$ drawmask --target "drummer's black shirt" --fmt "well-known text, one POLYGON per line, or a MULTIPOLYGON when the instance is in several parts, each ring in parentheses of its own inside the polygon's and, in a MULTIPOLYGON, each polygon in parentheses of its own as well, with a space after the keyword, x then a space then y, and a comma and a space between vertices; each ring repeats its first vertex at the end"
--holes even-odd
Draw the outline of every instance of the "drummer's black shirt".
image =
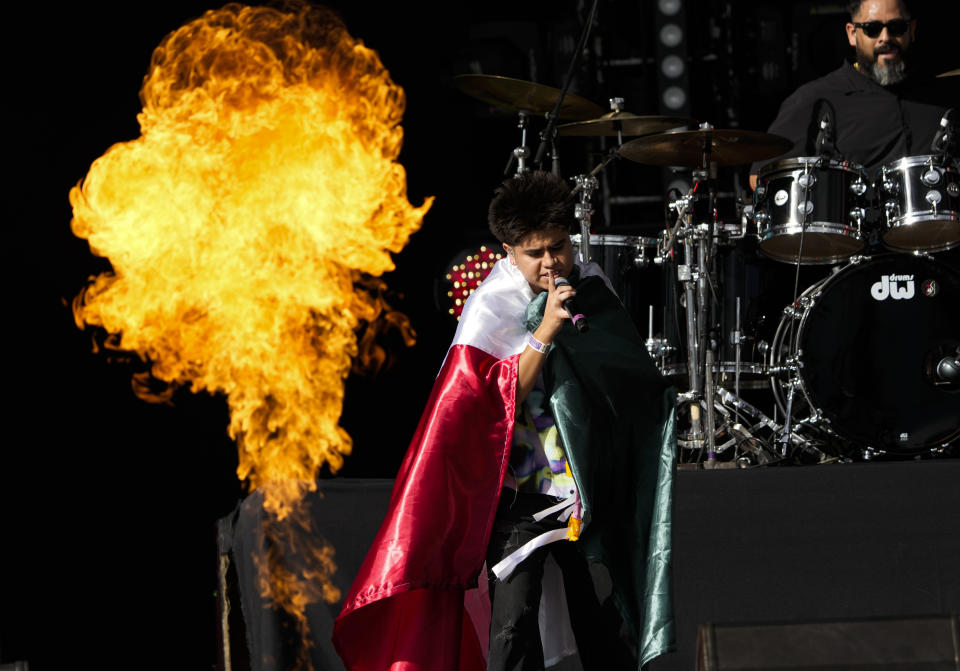
MULTIPOLYGON (((788 138, 795 143, 793 150, 773 160, 816 155, 814 147, 819 129, 819 118, 813 118, 819 100, 829 100, 835 111, 835 143, 841 159, 862 165, 871 180, 881 166, 907 156, 930 154, 933 139, 947 106, 945 96, 948 84, 944 79, 910 77, 899 85, 884 87, 859 72, 849 63, 844 63, 840 68, 825 76, 801 86, 784 101, 768 132, 788 138)), ((751 172, 756 173, 763 164, 753 164, 751 172)))

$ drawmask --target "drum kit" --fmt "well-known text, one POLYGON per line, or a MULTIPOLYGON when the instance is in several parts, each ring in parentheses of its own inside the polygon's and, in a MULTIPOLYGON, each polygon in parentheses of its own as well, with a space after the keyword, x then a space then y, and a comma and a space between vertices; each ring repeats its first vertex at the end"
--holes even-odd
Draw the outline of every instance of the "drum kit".
POLYGON ((956 266, 932 256, 960 245, 960 171, 956 157, 946 152, 900 158, 869 175, 862 166, 827 154, 776 160, 792 148, 791 141, 765 132, 718 128, 683 117, 633 115, 623 110, 623 100, 613 99, 609 114, 585 98, 531 82, 484 75, 460 75, 455 83, 464 93, 520 116, 521 143, 513 152, 506 172, 529 170, 531 153, 527 145, 530 118, 547 113, 568 121, 540 138, 549 147, 554 171, 559 175, 556 136, 616 138, 616 145, 591 172, 572 178, 580 232, 572 238, 582 261, 597 261, 620 292, 625 275, 639 268, 655 270, 664 289, 661 310, 650 304, 646 315, 632 315, 647 328, 646 350, 678 391, 680 463, 715 468, 951 455, 960 436, 960 276, 956 266), (590 228, 598 172, 615 159, 691 170, 693 187, 671 199, 663 229, 655 236, 595 234, 590 228), (733 214, 720 216, 717 168, 765 162, 751 200, 738 203, 733 214), (792 291, 766 321, 755 313, 761 273, 743 280, 745 263, 784 269, 793 276, 792 291), (819 270, 822 275, 801 292, 800 277, 819 270))

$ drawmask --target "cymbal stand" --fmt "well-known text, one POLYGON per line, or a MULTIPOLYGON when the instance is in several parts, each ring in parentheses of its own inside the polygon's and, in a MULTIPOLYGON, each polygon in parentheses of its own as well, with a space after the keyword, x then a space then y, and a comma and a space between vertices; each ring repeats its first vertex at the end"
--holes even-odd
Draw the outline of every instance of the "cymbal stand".
POLYGON ((591 219, 593 211, 592 202, 592 196, 599 184, 597 179, 592 172, 588 175, 578 175, 574 179, 576 185, 573 193, 579 193, 579 202, 575 204, 574 214, 580 225, 581 235, 579 249, 581 263, 586 264, 591 259, 590 248, 590 237, 591 219))
MULTIPOLYGON (((613 114, 617 114, 623 111, 623 107, 625 103, 625 99, 621 97, 615 97, 608 100, 613 114)), ((617 146, 619 147, 623 145, 622 123, 620 120, 615 120, 613 124, 617 134, 617 146)))
MULTIPOLYGON (((697 250, 698 274, 696 281, 697 291, 697 317, 698 363, 702 372, 702 388, 704 396, 706 415, 705 447, 707 454, 705 467, 712 468, 716 464, 715 421, 713 402, 713 381, 714 353, 708 342, 708 331, 710 316, 710 264, 713 257, 713 243, 715 222, 711 214, 714 207, 715 184, 712 178, 712 171, 704 170, 693 170, 694 188, 706 186, 708 190, 708 204, 706 221, 696 222, 699 244, 697 250)), ((709 144, 705 144, 703 165, 709 166, 709 144)))
POLYGON ((512 167, 515 162, 517 167, 516 175, 522 174, 528 170, 527 163, 531 156, 530 148, 527 145, 527 130, 530 113, 522 110, 519 113, 518 127, 521 131, 521 144, 513 150, 504 173, 508 176, 512 167))
POLYGON ((702 344, 706 339, 701 337, 702 312, 699 308, 698 296, 703 293, 699 290, 702 284, 705 259, 702 228, 694 224, 692 209, 693 197, 691 192, 673 204, 678 213, 678 222, 671 236, 680 239, 683 245, 683 263, 677 265, 677 276, 684 289, 687 341, 687 362, 689 390, 679 395, 679 400, 690 402, 691 439, 688 445, 704 449, 704 433, 700 413, 700 402, 703 398, 705 383, 702 362, 702 344))

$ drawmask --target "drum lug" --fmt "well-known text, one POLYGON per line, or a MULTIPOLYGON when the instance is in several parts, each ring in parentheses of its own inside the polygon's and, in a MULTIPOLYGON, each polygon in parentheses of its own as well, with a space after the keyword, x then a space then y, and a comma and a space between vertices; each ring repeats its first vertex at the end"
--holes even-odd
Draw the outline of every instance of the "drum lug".
POLYGON ((795 319, 801 318, 806 311, 815 303, 815 299, 819 294, 819 292, 811 296, 801 296, 795 303, 784 308, 784 314, 795 319))
POLYGON ((802 317, 803 311, 803 307, 799 305, 789 305, 783 309, 783 314, 793 319, 798 319, 802 317))
POLYGON ((952 182, 946 186, 946 190, 948 194, 952 197, 957 197, 960 193, 960 187, 957 182, 952 182))
POLYGON ((816 183, 817 179, 815 173, 805 172, 798 176, 797 181, 798 185, 804 189, 809 189, 816 183))
POLYGON ((898 206, 897 201, 889 200, 884 203, 884 208, 887 218, 893 218, 897 215, 898 206))
POLYGON ((642 245, 638 244, 636 248, 636 254, 633 260, 633 263, 636 268, 647 268, 650 264, 650 259, 647 258, 646 253, 646 247, 642 245))
POLYGON ((862 179, 859 178, 850 184, 849 189, 853 195, 858 197, 863 196, 867 189, 867 186, 862 179))
POLYGON ((860 226, 862 222, 865 217, 865 208, 861 207, 856 207, 851 209, 848 215, 850 219, 857 223, 858 235, 860 232, 860 226))
POLYGON ((900 188, 899 183, 892 180, 888 178, 885 174, 881 186, 882 190, 890 195, 895 196, 899 195, 900 188))
POLYGON ((925 171, 921 177, 921 181, 928 186, 933 186, 940 182, 941 178, 941 172, 932 166, 926 171, 925 171))

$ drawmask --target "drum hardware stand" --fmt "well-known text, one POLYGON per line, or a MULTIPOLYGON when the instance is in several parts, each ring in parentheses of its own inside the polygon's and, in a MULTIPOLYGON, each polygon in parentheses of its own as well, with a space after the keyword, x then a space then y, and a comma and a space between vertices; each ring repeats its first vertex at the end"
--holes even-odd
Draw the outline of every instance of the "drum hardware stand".
MULTIPOLYGON (((625 101, 624 98, 619 97, 615 97, 608 100, 612 111, 614 114, 622 112, 625 101)), ((614 122, 614 127, 617 132, 617 144, 618 148, 623 145, 622 122, 618 120, 614 122)))
POLYGON ((741 350, 742 344, 747 338, 742 334, 741 327, 741 301, 739 295, 736 299, 736 313, 735 330, 731 335, 731 343, 735 348, 735 378, 734 393, 738 398, 740 395, 740 380, 741 350))
POLYGON ((652 358, 660 360, 659 369, 662 370, 666 367, 666 358, 677 349, 670 346, 666 338, 654 338, 654 305, 649 305, 648 328, 648 337, 645 342, 645 346, 648 353, 652 358))
POLYGON ((511 168, 515 162, 517 166, 516 175, 520 175, 528 170, 527 161, 531 155, 530 149, 527 144, 527 130, 529 113, 525 111, 519 111, 519 116, 518 127, 521 131, 521 144, 513 150, 503 175, 509 175, 511 168))
MULTIPOLYGON (((778 461, 776 454, 765 446, 763 441, 754 435, 758 431, 766 427, 776 430, 781 428, 768 417, 751 405, 718 386, 716 391, 721 401, 715 401, 715 408, 726 420, 720 428, 726 430, 731 437, 728 441, 716 447, 717 453, 721 453, 733 446, 738 450, 742 447, 753 455, 761 466, 778 461), (741 411, 749 412, 761 420, 749 428, 740 423, 739 416, 741 411), (739 417, 733 418, 723 402, 730 403, 739 417)), ((739 463, 736 450, 733 459, 739 463)))
POLYGON ((691 420, 691 433, 694 441, 702 447, 703 438, 698 401, 702 396, 704 386, 700 371, 700 340, 698 336, 698 313, 696 300, 695 284, 699 284, 700 276, 699 267, 694 264, 693 238, 697 233, 696 229, 689 228, 679 232, 683 235, 684 263, 677 266, 678 278, 684 287, 685 307, 687 326, 688 376, 690 389, 688 393, 693 401, 690 408, 691 420))
POLYGON ((591 257, 590 248, 590 238, 591 220, 593 211, 592 202, 592 196, 598 185, 598 181, 594 175, 579 175, 574 178, 576 187, 571 194, 580 192, 580 201, 575 204, 575 218, 579 221, 581 236, 579 248, 580 259, 583 264, 588 263, 591 257))
MULTIPOLYGON (((699 185, 711 181, 707 170, 694 170, 694 184, 690 192, 670 206, 678 211, 678 221, 665 246, 665 252, 669 252, 675 236, 683 240, 684 263, 677 266, 678 280, 683 284, 687 327, 688 375, 690 390, 678 396, 678 400, 690 400, 691 445, 701 449, 701 458, 706 448, 708 468, 716 464, 714 433, 713 394, 713 352, 707 346, 707 336, 709 260, 712 240, 711 222, 694 224, 692 211, 693 193, 699 185), (700 400, 706 401, 706 431, 701 416, 700 400)), ((704 165, 709 165, 709 147, 704 147, 704 165)), ((708 203, 712 204, 712 188, 708 203)))
POLYGON ((780 457, 785 459, 788 455, 790 441, 792 408, 796 386, 796 380, 792 379, 787 383, 788 388, 784 418, 784 425, 780 437, 778 441, 780 445, 780 457))
POLYGON ((704 401, 707 418, 706 445, 707 455, 707 459, 704 467, 708 469, 716 468, 717 463, 716 454, 715 431, 714 398, 712 381, 710 373, 713 367, 713 351, 708 348, 705 352, 705 360, 706 380, 712 382, 704 386, 704 401))
POLYGON ((641 269, 647 268, 651 262, 657 265, 663 264, 663 259, 658 255, 651 259, 648 258, 646 254, 646 247, 642 244, 639 241, 636 246, 636 253, 633 259, 634 268, 641 269))
MULTIPOLYGON (((748 237, 750 224, 754 220, 755 214, 755 208, 753 204, 746 204, 742 202, 742 198, 738 196, 737 208, 738 216, 740 223, 740 230, 736 235, 728 236, 732 239, 741 240, 748 237)), ((758 226, 757 238, 759 239, 759 228, 758 226)))

